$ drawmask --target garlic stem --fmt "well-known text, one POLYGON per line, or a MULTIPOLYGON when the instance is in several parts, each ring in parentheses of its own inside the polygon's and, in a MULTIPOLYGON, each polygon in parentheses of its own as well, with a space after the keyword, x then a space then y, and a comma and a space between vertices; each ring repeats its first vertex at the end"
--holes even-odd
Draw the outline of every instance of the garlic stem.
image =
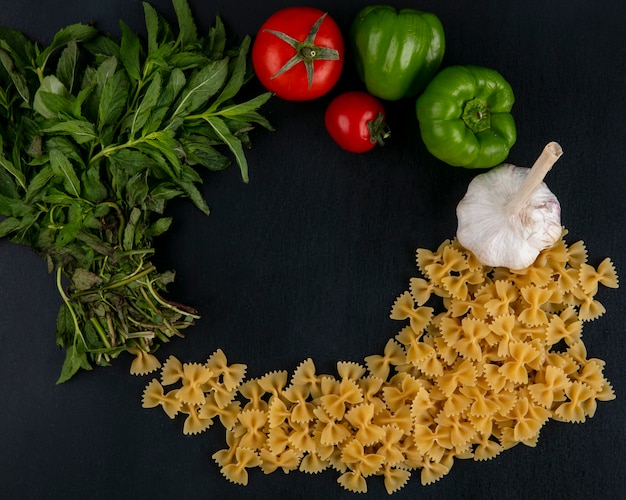
POLYGON ((550 142, 545 147, 540 155, 537 159, 524 180, 519 190, 507 204, 506 208, 508 212, 512 214, 519 213, 555 163, 563 153, 561 146, 556 142, 550 142))

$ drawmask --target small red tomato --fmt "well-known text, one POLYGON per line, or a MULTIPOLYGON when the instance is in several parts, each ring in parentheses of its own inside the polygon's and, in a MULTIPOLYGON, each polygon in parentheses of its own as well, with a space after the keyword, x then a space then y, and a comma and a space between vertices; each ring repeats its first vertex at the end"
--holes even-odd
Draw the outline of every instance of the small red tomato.
POLYGON ((344 43, 340 29, 334 20, 326 13, 318 9, 309 7, 290 7, 278 11, 269 17, 261 27, 255 39, 252 49, 252 61, 255 72, 262 85, 279 97, 287 100, 300 101, 315 99, 327 93, 338 81, 343 67, 344 57, 344 43))
POLYGON ((348 151, 358 153, 369 151, 378 144, 383 145, 385 140, 390 134, 383 105, 379 100, 367 92, 357 91, 350 91, 339 95, 332 100, 325 113, 325 125, 330 135, 340 147, 348 151))

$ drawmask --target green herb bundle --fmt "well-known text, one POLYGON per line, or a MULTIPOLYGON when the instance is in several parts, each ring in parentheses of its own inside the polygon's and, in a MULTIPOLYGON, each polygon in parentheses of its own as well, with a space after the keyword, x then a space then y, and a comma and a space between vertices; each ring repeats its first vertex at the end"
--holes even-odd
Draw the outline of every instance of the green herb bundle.
POLYGON ((167 300, 162 294, 175 275, 171 272, 159 272, 153 264, 154 238, 168 231, 172 221, 166 214, 167 201, 186 196, 206 215, 210 210, 198 187, 203 180, 196 169, 222 170, 228 166, 233 155, 246 183, 249 175, 243 147, 249 146, 248 132, 255 126, 272 127, 257 111, 271 96, 267 92, 240 103, 233 100, 252 75, 248 62, 249 36, 237 44, 229 44, 219 16, 206 36, 200 37, 187 0, 173 0, 178 26, 174 29, 151 5, 144 3, 147 37, 146 44, 121 21, 121 39, 102 34, 92 26, 74 24, 60 30, 44 49, 16 30, 0 28, 0 216, 0 236, 31 247, 47 261, 50 271, 55 272, 62 301, 56 325, 56 342, 67 351, 58 383, 66 381, 79 370, 108 364, 122 352, 151 352, 199 318, 193 309, 167 300))

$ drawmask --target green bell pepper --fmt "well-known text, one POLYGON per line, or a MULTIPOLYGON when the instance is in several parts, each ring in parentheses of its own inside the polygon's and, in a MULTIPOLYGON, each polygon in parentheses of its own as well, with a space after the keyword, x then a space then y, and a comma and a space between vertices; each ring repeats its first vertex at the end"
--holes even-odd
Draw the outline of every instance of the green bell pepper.
POLYGON ((361 10, 350 26, 350 41, 353 51, 358 74, 365 83, 369 93, 385 100, 398 100, 404 97, 415 96, 421 91, 435 74, 440 66, 445 50, 445 34, 441 23, 436 15, 408 8, 398 10, 388 5, 372 5, 361 10))
POLYGON ((478 66, 451 66, 444 69, 435 76, 417 100, 416 109, 421 136, 426 147, 434 156, 450 165, 471 168, 489 168, 497 165, 505 160, 517 137, 515 122, 510 112, 514 102, 514 93, 509 83, 495 70, 478 66))

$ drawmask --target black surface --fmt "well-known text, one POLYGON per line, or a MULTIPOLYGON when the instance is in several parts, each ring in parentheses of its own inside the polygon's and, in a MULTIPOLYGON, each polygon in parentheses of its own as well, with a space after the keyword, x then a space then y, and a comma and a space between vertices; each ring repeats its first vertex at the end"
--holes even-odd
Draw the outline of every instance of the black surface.
MULTIPOLYGON (((411 100, 387 105, 393 136, 385 147, 364 155, 347 154, 335 146, 322 128, 324 107, 336 92, 360 87, 349 64, 336 90, 317 102, 293 103, 273 99, 264 110, 277 132, 256 131, 248 154, 252 182, 244 186, 235 167, 207 177, 203 190, 213 211, 207 219, 186 202, 172 206, 176 226, 159 247, 162 266, 178 270, 171 297, 198 307, 203 319, 184 338, 161 348, 161 359, 172 353, 184 361, 203 361, 218 348, 222 348, 231 362, 247 363, 249 378, 282 368, 291 371, 303 360, 312 356, 320 372, 334 372, 335 362, 380 353, 399 325, 388 318, 390 305, 415 274, 414 251, 418 246, 433 249, 456 232, 455 207, 475 172, 444 166, 427 155, 419 138, 411 100)), ((248 488, 229 484, 209 457, 225 446, 223 429, 217 425, 200 436, 183 436, 181 419, 170 421, 161 411, 141 409, 141 393, 149 378, 128 375, 129 356, 121 356, 113 366, 83 373, 64 385, 54 386, 65 354, 55 347, 53 327, 59 301, 53 278, 40 260, 28 250, 0 240, 0 498, 352 498, 337 484, 334 470, 315 475, 252 472, 248 488)), ((547 178, 548 185, 560 200, 569 241, 585 240, 592 264, 611 256, 620 276, 626 276, 625 230, 626 146, 625 94, 626 82, 626 4, 621 1, 439 1, 397 2, 437 13, 445 27, 448 45, 444 64, 480 64, 499 70, 515 89, 518 138, 508 160, 529 166, 547 141, 558 140, 566 153, 547 178)), ((606 360, 605 374, 615 388, 617 400, 600 404, 595 416, 583 424, 550 423, 543 428, 536 448, 519 446, 488 462, 457 461, 449 474, 433 485, 422 487, 416 474, 394 498, 620 498, 626 483, 623 461, 626 442, 626 367, 624 288, 599 292, 608 313, 584 327, 584 340, 590 356, 606 360)), ((55 31, 69 23, 94 21, 101 30, 117 33, 119 18, 141 33, 144 15, 139 0, 23 0, 19 2, 0 0, 0 23, 47 43, 55 31)), ((219 11, 232 35, 252 34, 273 11, 291 2, 247 0, 190 1, 201 28, 206 29, 219 11)), ((328 11, 344 29, 365 1, 317 1, 308 3, 328 11)), ((368 498, 386 497, 381 479, 370 477, 368 498)), ((153 6, 171 18, 173 11, 168 0, 153 1, 153 6)))

